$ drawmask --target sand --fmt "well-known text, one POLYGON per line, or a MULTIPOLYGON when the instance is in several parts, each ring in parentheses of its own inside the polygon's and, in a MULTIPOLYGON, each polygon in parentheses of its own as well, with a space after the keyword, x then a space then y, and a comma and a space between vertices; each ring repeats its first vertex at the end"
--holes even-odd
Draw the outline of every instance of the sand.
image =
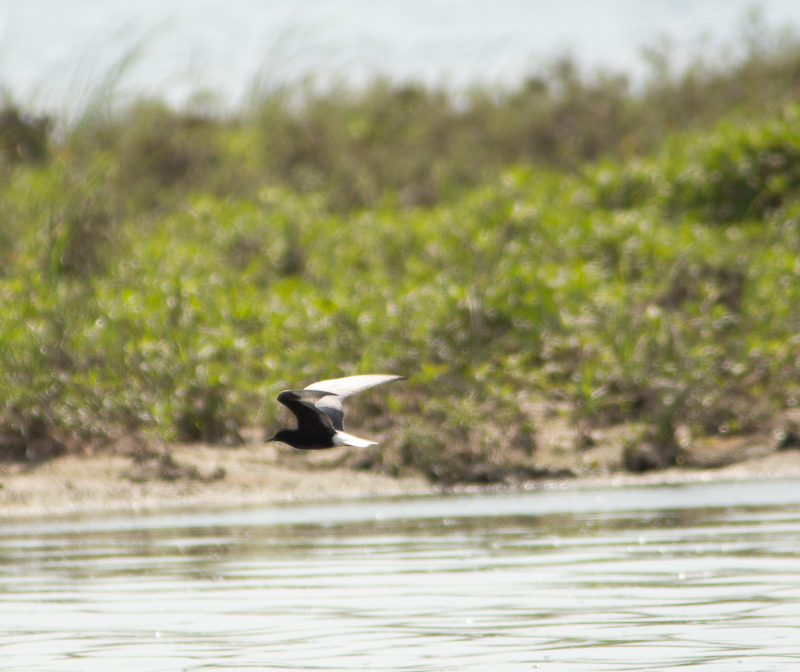
MULTIPOLYGON (((170 446, 168 459, 164 455, 118 451, 102 451, 95 454, 68 454, 37 465, 23 464, 0 464, 0 514, 3 518, 100 512, 136 512, 199 508, 217 508, 319 499, 365 497, 437 492, 443 489, 418 476, 393 477, 336 465, 347 456, 338 449, 310 454, 279 448, 272 444, 255 443, 236 448, 217 447, 204 445, 170 446)), ((638 474, 621 472, 595 473, 590 470, 577 478, 566 480, 570 486, 617 486, 792 477, 800 477, 800 450, 773 451, 715 469, 678 467, 638 474)), ((559 482, 544 480, 535 481, 542 488, 559 482)), ((525 487, 524 482, 500 487, 525 487)))
POLYGON ((422 478, 393 479, 379 474, 354 471, 348 468, 326 468, 310 462, 301 454, 295 460, 270 445, 253 445, 233 449, 202 445, 170 446, 171 463, 178 466, 173 474, 163 469, 164 461, 158 457, 138 463, 129 456, 110 452, 91 455, 65 455, 38 465, 6 465, 0 476, 0 517, 63 514, 82 512, 136 512, 198 507, 220 507, 321 498, 398 494, 431 491, 431 486, 422 478))

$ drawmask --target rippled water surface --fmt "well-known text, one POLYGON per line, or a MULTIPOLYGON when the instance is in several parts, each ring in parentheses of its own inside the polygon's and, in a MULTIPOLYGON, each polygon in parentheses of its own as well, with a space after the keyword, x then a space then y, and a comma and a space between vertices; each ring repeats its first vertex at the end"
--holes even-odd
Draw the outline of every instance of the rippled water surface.
POLYGON ((783 481, 606 490, 584 489, 413 498, 265 508, 233 512, 1 523, 0 533, 0 668, 11 670, 333 670, 634 670, 675 670, 693 666, 711 670, 800 670, 800 482, 783 481))

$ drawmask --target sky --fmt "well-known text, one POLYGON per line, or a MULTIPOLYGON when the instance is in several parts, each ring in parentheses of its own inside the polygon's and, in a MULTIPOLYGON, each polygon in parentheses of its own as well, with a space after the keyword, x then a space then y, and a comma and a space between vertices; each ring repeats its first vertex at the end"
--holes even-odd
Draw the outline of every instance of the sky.
MULTIPOLYGON (((378 74, 459 88, 476 82, 512 84, 556 56, 571 53, 587 70, 602 67, 630 72, 635 79, 644 73, 643 49, 669 37, 680 60, 702 48, 710 49, 736 42, 752 2, 741 0, 458 0, 0 0, 0 85, 18 101, 53 108, 76 103, 129 56, 131 61, 119 83, 126 92, 159 96, 179 105, 200 90, 210 91, 227 104, 238 105, 258 77, 273 83, 314 75, 322 82, 338 78, 359 84, 378 74)), ((766 25, 800 27, 800 3, 796 0, 766 0, 758 5, 766 25)))

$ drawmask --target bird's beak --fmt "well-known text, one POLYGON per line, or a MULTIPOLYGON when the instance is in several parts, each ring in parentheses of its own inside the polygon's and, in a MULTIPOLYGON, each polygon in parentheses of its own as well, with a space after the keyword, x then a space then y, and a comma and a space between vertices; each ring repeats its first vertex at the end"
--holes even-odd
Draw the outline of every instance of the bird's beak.
POLYGON ((276 440, 276 436, 274 436, 266 440, 266 442, 272 442, 276 440))

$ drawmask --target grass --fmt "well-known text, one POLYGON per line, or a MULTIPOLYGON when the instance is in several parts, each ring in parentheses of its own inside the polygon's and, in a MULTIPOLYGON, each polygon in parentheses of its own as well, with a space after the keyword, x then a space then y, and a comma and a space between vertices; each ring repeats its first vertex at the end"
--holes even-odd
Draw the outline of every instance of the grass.
POLYGON ((701 54, 681 70, 672 65, 669 49, 650 49, 648 78, 634 86, 624 74, 609 72, 585 73, 569 58, 557 59, 513 88, 476 87, 456 93, 415 84, 377 80, 360 90, 341 84, 328 89, 260 86, 240 111, 216 116, 191 109, 176 111, 158 100, 141 100, 125 106, 109 102, 118 73, 109 76, 83 115, 65 129, 60 121, 31 118, 7 104, 7 118, 0 126, 0 164, 44 159, 49 141, 54 154, 67 160, 73 170, 90 171, 100 154, 108 158, 114 200, 134 212, 163 207, 172 208, 190 193, 256 198, 263 185, 281 185, 297 193, 321 195, 327 208, 340 212, 381 205, 387 198, 409 207, 454 201, 463 193, 515 164, 536 165, 577 172, 586 163, 608 158, 625 160, 657 153, 671 133, 710 129, 723 119, 749 121, 776 116, 800 94, 800 40, 771 32, 754 23, 738 58, 701 54))
MULTIPOLYGON (((775 52, 754 51, 726 69, 697 64, 675 79, 655 78, 637 95, 618 76, 582 80, 567 63, 513 92, 474 91, 461 103, 441 92, 380 82, 363 91, 271 92, 235 120, 192 117, 150 100, 81 125, 60 144, 40 133, 36 153, 3 143, 0 250, 0 444, 18 447, 42 427, 74 449, 140 430, 178 441, 239 442, 243 427, 276 427, 276 391, 322 378, 370 372, 395 372, 410 376, 410 381, 352 401, 368 432, 387 435, 380 451, 363 453, 357 465, 393 473, 419 469, 435 481, 482 480, 537 473, 537 406, 563 416, 583 432, 625 423, 674 460, 677 437, 769 432, 781 413, 800 404, 800 119, 794 106, 800 50, 791 45, 775 52)), ((47 126, 18 112, 13 122, 33 131, 47 126)))

